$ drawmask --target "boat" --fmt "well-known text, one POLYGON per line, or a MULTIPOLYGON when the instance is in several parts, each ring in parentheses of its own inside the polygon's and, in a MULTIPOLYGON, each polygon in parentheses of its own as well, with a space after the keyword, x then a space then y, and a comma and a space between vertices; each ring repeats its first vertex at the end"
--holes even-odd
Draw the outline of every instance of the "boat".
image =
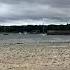
POLYGON ((23 33, 19 32, 19 36, 20 35, 23 33))
POLYGON ((44 25, 45 18, 44 20, 43 18, 43 32, 42 36, 46 36, 47 35, 44 30, 45 30, 44 25))
POLYGON ((28 34, 26 33, 28 32, 24 32, 24 35, 28 34))

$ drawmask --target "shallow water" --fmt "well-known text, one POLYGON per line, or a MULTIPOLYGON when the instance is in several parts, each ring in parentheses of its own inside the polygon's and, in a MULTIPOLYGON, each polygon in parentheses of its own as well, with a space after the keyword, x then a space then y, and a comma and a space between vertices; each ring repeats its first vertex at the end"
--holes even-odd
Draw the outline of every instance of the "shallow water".
POLYGON ((44 34, 46 35, 40 34, 25 34, 21 33, 23 34, 15 33, 9 33, 8 35, 4 35, 2 32, 0 35, 0 43, 4 43, 2 42, 6 43, 13 42, 23 42, 21 43, 26 42, 32 42, 30 43, 35 42, 70 42, 70 35, 50 35, 44 34))

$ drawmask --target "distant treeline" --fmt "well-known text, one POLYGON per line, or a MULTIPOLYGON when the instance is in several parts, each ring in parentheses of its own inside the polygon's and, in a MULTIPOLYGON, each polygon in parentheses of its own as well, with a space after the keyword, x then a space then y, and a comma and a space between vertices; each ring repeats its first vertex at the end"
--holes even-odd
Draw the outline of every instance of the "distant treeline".
POLYGON ((68 24, 66 25, 49 25, 47 26, 47 30, 70 30, 70 25, 68 24))
POLYGON ((50 31, 55 30, 57 31, 58 30, 62 31, 60 30, 70 30, 70 25, 68 24, 66 25, 47 25, 49 26, 45 25, 33 25, 21 26, 0 26, 0 32, 12 32, 15 33, 20 32, 24 33, 22 32, 35 33, 47 33, 48 30, 52 30, 50 31))
POLYGON ((20 32, 25 33, 23 32, 34 33, 43 33, 43 32, 47 33, 47 26, 38 25, 40 26, 36 25, 28 25, 26 26, 0 26, 0 32, 11 32, 16 33, 20 32))

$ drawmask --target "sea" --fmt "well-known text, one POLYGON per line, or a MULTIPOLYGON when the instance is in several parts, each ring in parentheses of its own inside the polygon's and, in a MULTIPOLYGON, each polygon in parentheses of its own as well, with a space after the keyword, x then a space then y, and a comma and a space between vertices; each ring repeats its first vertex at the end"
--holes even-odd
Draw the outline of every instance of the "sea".
POLYGON ((42 43, 46 42, 44 43, 53 42, 70 42, 70 35, 54 35, 40 34, 29 34, 25 33, 27 34, 21 33, 5 33, 7 34, 3 33, 0 33, 0 43, 26 43, 24 42, 33 43, 39 43, 37 42, 42 43))

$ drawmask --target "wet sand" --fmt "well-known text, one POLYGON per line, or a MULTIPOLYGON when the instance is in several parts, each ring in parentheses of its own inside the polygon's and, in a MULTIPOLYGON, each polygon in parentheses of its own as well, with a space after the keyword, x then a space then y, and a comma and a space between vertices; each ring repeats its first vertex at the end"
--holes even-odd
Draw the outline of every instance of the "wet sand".
POLYGON ((64 44, 58 43, 51 43, 53 44, 49 43, 37 43, 35 44, 31 43, 33 44, 29 43, 13 43, 15 44, 9 43, 5 43, 4 45, 4 43, 0 45, 0 70, 70 70, 70 47, 69 43, 62 43, 64 44))

